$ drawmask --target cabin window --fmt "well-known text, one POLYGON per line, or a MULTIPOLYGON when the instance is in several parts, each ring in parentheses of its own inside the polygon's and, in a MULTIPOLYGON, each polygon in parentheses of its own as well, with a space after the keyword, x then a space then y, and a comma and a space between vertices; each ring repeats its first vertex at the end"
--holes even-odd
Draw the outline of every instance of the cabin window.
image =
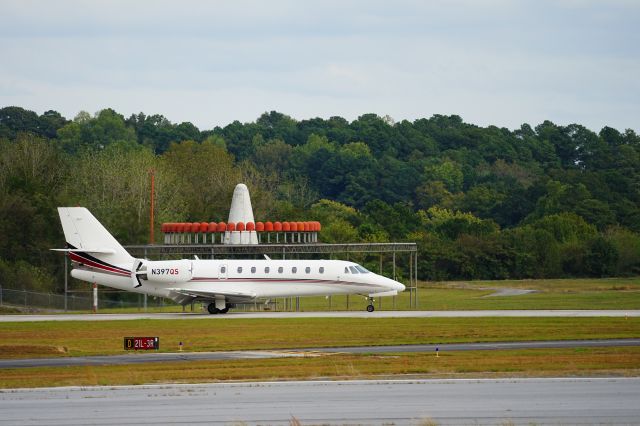
POLYGON ((253 275, 256 271, 256 267, 251 267, 251 272, 253 275))
POLYGON ((292 273, 295 273, 293 274, 297 273, 297 267, 292 267, 292 273))
POLYGON ((351 273, 357 274, 359 273, 358 268, 357 270, 355 266, 349 266, 349 271, 350 269, 351 273))
POLYGON ((305 271, 308 275, 311 271, 311 268, 310 267, 306 267, 305 270, 305 271))
POLYGON ((268 274, 270 272, 270 268, 269 267, 265 267, 264 269, 264 273, 268 274))
POLYGON ((283 267, 278 267, 278 273, 283 273, 283 267))
POLYGON ((226 273, 226 267, 224 266, 223 265, 220 269, 220 271, 222 274, 226 273))
POLYGON ((324 267, 320 267, 319 269, 319 273, 322 273, 320 274, 324 273, 324 267))
POLYGON ((366 273, 370 273, 370 271, 369 271, 365 268, 359 265, 354 266, 356 267, 359 272, 364 274, 366 273))
POLYGON ((349 268, 347 267, 346 266, 344 272, 347 274, 349 274, 349 268))
POLYGON ((242 273, 243 268, 242 267, 238 267, 237 270, 238 273, 242 273))

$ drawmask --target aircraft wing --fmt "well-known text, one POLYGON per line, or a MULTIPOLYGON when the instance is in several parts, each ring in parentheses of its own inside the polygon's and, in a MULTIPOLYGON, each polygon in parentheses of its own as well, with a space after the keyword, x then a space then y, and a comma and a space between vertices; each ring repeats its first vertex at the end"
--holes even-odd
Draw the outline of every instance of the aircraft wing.
POLYGON ((256 294, 235 292, 210 292, 206 291, 177 288, 169 288, 170 293, 169 297, 178 303, 183 304, 188 304, 195 300, 215 300, 216 296, 224 296, 227 301, 231 303, 244 303, 253 302, 256 297, 256 294))

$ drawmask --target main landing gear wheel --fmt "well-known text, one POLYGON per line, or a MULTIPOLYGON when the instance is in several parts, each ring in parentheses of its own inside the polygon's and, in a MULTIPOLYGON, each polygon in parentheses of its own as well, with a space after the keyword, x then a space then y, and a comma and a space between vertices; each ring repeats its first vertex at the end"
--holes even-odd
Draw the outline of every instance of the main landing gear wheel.
POLYGON ((215 307, 215 303, 211 303, 207 305, 207 309, 210 314, 226 314, 233 305, 229 304, 226 304, 225 308, 221 309, 219 309, 215 307))

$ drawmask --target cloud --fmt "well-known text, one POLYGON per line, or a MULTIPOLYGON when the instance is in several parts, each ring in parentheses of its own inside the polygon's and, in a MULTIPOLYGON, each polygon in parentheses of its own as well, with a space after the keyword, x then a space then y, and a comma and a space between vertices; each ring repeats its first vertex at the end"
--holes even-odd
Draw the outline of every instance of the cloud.
POLYGON ((525 122, 535 124, 547 118, 562 124, 577 122, 596 130, 605 125, 637 129, 640 59, 640 33, 636 28, 640 6, 632 1, 497 1, 364 2, 350 1, 298 2, 104 1, 0 1, 0 70, 2 102, 42 111, 54 108, 71 117, 83 108, 92 112, 110 106, 125 114, 139 112, 163 114, 173 121, 190 121, 204 129, 236 120, 252 121, 262 112, 275 109, 299 118, 339 115, 351 119, 368 112, 392 115, 397 121, 439 114, 459 114, 467 121, 482 125, 494 124, 514 128, 525 122))

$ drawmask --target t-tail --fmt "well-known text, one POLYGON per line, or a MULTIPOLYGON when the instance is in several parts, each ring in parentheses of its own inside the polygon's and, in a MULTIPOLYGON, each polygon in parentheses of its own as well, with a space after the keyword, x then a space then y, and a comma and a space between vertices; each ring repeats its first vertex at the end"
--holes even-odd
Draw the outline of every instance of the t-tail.
POLYGON ((58 210, 67 245, 67 249, 55 249, 59 251, 65 251, 69 253, 69 257, 74 261, 102 271, 120 275, 130 275, 134 259, 87 209, 83 207, 59 207, 58 210))

